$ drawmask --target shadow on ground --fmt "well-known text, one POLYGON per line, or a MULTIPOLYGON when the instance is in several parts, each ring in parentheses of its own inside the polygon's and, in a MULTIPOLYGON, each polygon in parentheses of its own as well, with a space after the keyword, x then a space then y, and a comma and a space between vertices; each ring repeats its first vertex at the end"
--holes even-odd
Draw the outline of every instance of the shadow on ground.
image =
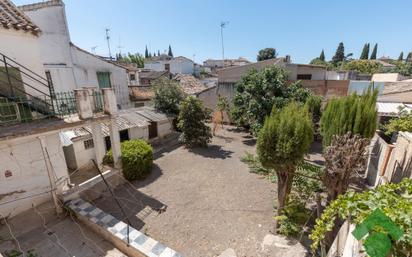
POLYGON ((189 149, 189 152, 199 155, 200 155, 206 158, 219 159, 224 159, 229 158, 232 156, 233 152, 228 150, 223 149, 222 146, 216 145, 210 145, 207 147, 202 148, 200 147, 189 149))
POLYGON ((167 206, 161 202, 141 192, 129 183, 126 183, 113 190, 116 200, 108 191, 98 199, 93 201, 96 206, 106 212, 112 215, 116 218, 130 224, 133 227, 138 230, 142 229, 145 224, 144 219, 152 213, 155 212, 159 215, 167 210, 167 206), (120 204, 121 208, 119 207, 118 203, 120 204))

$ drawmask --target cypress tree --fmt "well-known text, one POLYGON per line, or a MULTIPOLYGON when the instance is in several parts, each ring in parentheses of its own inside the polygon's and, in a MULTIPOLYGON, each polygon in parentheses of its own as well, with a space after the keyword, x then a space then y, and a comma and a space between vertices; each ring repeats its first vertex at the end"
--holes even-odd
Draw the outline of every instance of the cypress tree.
POLYGON ((170 45, 169 44, 168 55, 168 56, 173 57, 173 53, 170 45))
POLYGON ((159 49, 157 55, 160 56, 160 51, 159 49))
POLYGON ((321 61, 325 61, 325 57, 324 50, 322 49, 321 53, 319 57, 319 58, 321 61))
POLYGON ((367 44, 364 45, 362 52, 360 56, 360 59, 367 60, 369 57, 369 50, 370 46, 368 42, 367 44))
POLYGON ((377 123, 376 103, 378 91, 369 88, 364 94, 360 96, 355 93, 349 96, 330 100, 327 105, 321 117, 321 132, 323 139, 323 144, 325 147, 329 146, 333 136, 346 134, 348 132, 361 135, 364 138, 370 138, 374 135, 377 123))
POLYGON ((408 63, 412 63, 412 52, 409 52, 406 58, 406 62, 408 63))
POLYGON ((398 59, 398 61, 403 61, 403 51, 402 51, 399 56, 398 59))
POLYGON ((332 59, 332 62, 335 63, 341 62, 345 59, 344 46, 343 42, 340 42, 337 49, 335 54, 332 59))
POLYGON ((149 53, 147 48, 147 44, 145 48, 145 58, 149 58, 149 53))
POLYGON ((378 45, 377 43, 375 44, 370 57, 371 60, 376 60, 377 58, 377 51, 378 45))

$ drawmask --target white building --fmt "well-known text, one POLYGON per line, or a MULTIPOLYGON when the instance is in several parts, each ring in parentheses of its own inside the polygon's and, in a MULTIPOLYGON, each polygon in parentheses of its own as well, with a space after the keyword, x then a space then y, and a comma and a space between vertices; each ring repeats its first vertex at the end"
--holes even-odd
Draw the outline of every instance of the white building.
MULTIPOLYGON (((44 2, 26 5, 17 7, 38 26, 42 32, 38 37, 38 43, 40 51, 41 64, 43 64, 45 75, 52 82, 55 92, 66 92, 78 88, 86 87, 103 88, 113 88, 115 91, 119 107, 124 108, 130 107, 130 103, 128 93, 128 81, 126 69, 103 58, 90 53, 74 45, 71 41, 66 18, 64 2, 60 0, 52 0, 44 2)), ((20 50, 21 43, 15 45, 20 50)))
POLYGON ((181 56, 173 58, 167 55, 162 55, 154 57, 147 61, 145 61, 144 68, 156 71, 167 71, 171 73, 172 74, 193 74, 195 71, 195 66, 193 61, 185 57, 181 56))

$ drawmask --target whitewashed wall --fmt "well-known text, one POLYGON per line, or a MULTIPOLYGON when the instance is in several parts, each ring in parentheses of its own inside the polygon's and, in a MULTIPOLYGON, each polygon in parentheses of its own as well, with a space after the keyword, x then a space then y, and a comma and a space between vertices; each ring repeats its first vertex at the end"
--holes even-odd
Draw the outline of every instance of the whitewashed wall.
POLYGON ((119 66, 114 65, 108 62, 98 58, 91 54, 83 51, 72 45, 71 48, 74 66, 74 71, 76 83, 79 87, 94 87, 98 88, 97 72, 110 72, 110 79, 112 87, 114 88, 117 100, 117 104, 121 106, 122 109, 131 108, 131 103, 129 97, 127 70, 119 66))
POLYGON ((193 74, 194 72, 194 63, 187 59, 175 58, 169 61, 170 65, 170 72, 173 74, 193 74))
POLYGON ((95 147, 87 149, 85 149, 84 145, 84 141, 88 139, 91 139, 93 137, 87 138, 73 142, 73 146, 76 157, 77 166, 78 168, 83 166, 88 163, 91 159, 96 160, 95 149, 95 147))
POLYGON ((172 121, 170 120, 166 120, 158 122, 157 123, 158 137, 162 138, 168 135, 172 132, 172 121))
POLYGON ((130 139, 139 139, 148 140, 148 128, 147 126, 145 127, 134 127, 129 129, 129 135, 130 139))
MULTIPOLYGON (((45 192, 50 190, 50 184, 45 162, 39 139, 33 136, 31 136, 0 142, 0 203, 2 203, 15 200, 19 198, 26 197, 45 192), (6 177, 5 173, 11 170, 12 177, 6 177)), ((55 173, 59 191, 60 191, 65 183, 58 182, 65 182, 68 177, 68 173, 58 132, 53 132, 45 135, 45 140, 48 153, 55 173)), ((47 193, 36 197, 0 205, 0 215, 6 217, 9 215, 13 216, 32 207, 32 203, 39 204, 46 201, 51 200, 51 194, 47 193)))
MULTIPOLYGON (((0 52, 5 55, 36 73, 41 76, 45 78, 44 70, 40 53, 38 37, 34 35, 29 32, 17 31, 13 29, 4 29, 2 26, 0 29, 0 52)), ((23 81, 28 84, 37 88, 43 92, 48 94, 49 93, 47 88, 39 85, 39 83, 31 79, 26 76, 22 76, 23 81)), ((41 93, 36 91, 29 88, 30 87, 25 86, 26 92, 35 96, 43 95, 41 93)), ((4 66, 1 62, 0 66, 4 66)))

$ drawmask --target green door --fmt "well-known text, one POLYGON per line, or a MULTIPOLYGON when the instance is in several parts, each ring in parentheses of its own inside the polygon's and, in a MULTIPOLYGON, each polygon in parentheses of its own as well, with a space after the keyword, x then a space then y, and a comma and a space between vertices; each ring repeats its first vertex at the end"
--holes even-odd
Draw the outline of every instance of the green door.
POLYGON ((110 77, 110 72, 97 72, 97 76, 99 87, 100 88, 111 88, 110 77))

